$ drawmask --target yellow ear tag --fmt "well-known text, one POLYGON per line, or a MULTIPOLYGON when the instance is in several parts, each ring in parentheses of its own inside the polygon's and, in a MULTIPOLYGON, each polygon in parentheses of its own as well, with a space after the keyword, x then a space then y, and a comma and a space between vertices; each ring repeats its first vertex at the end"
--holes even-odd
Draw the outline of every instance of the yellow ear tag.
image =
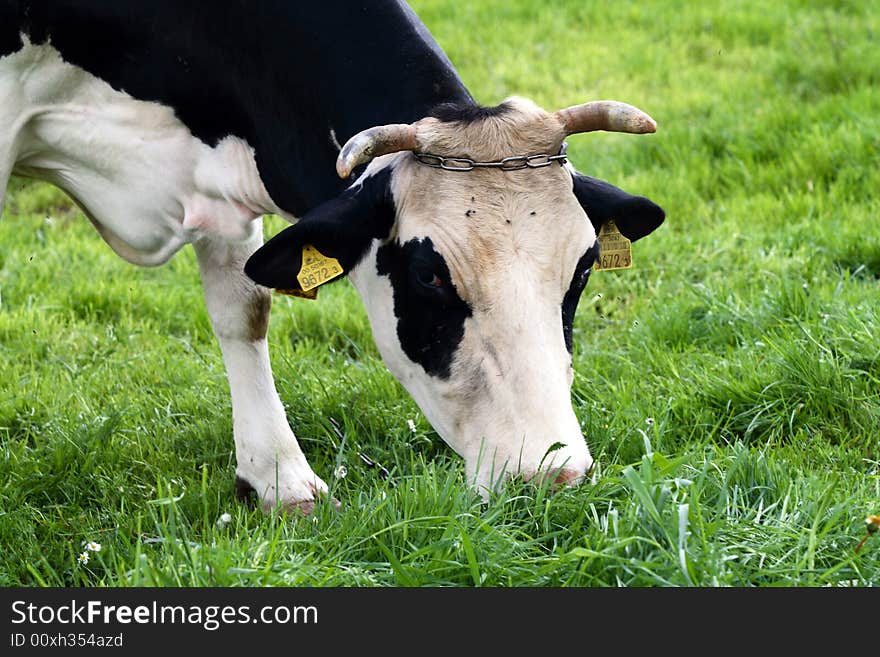
POLYGON ((598 236, 600 247, 600 257, 595 261, 593 269, 597 271, 606 270, 627 269, 632 267, 631 241, 620 233, 613 219, 609 220, 602 227, 598 236))
POLYGON ((302 266, 297 278, 303 292, 307 292, 343 274, 344 271, 337 259, 323 255, 313 245, 304 245, 302 252, 302 266))

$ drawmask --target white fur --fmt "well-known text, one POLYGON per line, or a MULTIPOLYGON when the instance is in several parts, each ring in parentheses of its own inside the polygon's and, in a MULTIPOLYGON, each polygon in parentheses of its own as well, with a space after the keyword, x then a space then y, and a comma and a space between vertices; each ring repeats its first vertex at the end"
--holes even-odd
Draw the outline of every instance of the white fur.
POLYGON ((22 50, 0 60, 0 193, 12 173, 49 181, 66 191, 85 212, 107 243, 123 258, 137 265, 161 265, 187 243, 195 244, 209 313, 223 353, 231 389, 238 474, 255 488, 266 507, 310 501, 327 487, 311 470, 289 426, 273 382, 265 338, 253 337, 251 313, 264 289, 260 290, 243 274, 243 263, 262 244, 261 214, 282 212, 268 195, 258 174, 252 148, 237 137, 228 137, 212 148, 195 138, 170 109, 156 103, 138 101, 64 61, 51 45, 33 46, 24 39, 22 50))
POLYGON ((581 477, 591 469, 593 461, 570 402, 573 371, 562 333, 561 302, 573 276, 575 264, 596 239, 594 229, 574 197, 570 173, 561 167, 512 174, 494 171, 480 175, 443 172, 418 165, 406 154, 376 159, 364 176, 386 166, 394 166, 393 190, 399 215, 392 236, 402 243, 428 236, 447 264, 457 291, 471 306, 473 315, 465 321, 465 331, 447 380, 432 376, 406 356, 400 344, 393 308, 393 291, 388 277, 376 275, 378 240, 349 276, 364 301, 376 344, 387 366, 409 392, 442 438, 465 459, 467 476, 485 497, 506 475, 520 474, 528 479, 539 473, 564 468, 581 477))
POLYGON ((206 236, 195 243, 208 312, 223 354, 232 398, 234 432, 237 460, 237 475, 246 481, 256 490, 267 509, 276 506, 290 506, 327 492, 327 486, 311 469, 286 419, 285 412, 274 386, 266 338, 253 339, 249 331, 248 305, 258 292, 255 285, 242 272, 245 261, 261 245, 260 220, 256 220, 258 234, 244 244, 206 236))

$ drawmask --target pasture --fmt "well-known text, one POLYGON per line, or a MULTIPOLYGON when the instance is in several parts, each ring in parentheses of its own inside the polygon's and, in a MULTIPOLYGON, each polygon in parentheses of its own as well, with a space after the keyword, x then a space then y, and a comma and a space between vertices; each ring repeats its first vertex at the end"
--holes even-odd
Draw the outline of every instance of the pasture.
MULTIPOLYGON (((13 179, 0 231, 0 586, 106 586, 422 585, 495 586, 868 586, 880 583, 880 536, 872 536, 856 554, 867 516, 880 511, 880 17, 871 2, 604 2, 577 0, 411 0, 480 103, 493 105, 516 93, 552 110, 592 99, 612 98, 636 104, 658 120, 656 136, 593 133, 569 138, 569 154, 577 169, 658 202, 668 213, 664 226, 634 246, 634 269, 593 273, 575 317, 573 403, 598 466, 595 483, 555 493, 514 480, 486 506, 464 486, 463 462, 441 441, 378 357, 360 301, 347 280, 324 288, 317 302, 275 296, 269 338, 277 387, 305 453, 343 508, 319 505, 313 518, 270 518, 233 498, 234 453, 228 388, 218 345, 211 332, 193 252, 187 248, 161 269, 138 269, 117 258, 65 196, 47 185, 13 179)), ((275 216, 266 222, 267 237, 285 225, 275 216)))

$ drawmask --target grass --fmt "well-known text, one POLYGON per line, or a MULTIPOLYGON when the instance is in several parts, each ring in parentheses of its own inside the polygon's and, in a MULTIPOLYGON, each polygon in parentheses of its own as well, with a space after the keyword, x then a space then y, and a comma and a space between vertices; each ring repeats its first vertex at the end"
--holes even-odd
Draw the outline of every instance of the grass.
MULTIPOLYGON (((647 138, 599 133, 571 138, 570 154, 580 170, 656 200, 668 213, 666 225, 636 246, 634 270, 594 274, 576 315, 574 405, 601 469, 596 484, 554 494, 514 481, 489 505, 481 505, 463 485, 463 463, 443 444, 379 359, 358 297, 347 281, 328 287, 318 303, 276 298, 269 332, 277 385, 306 454, 345 506, 340 514, 320 506, 312 519, 271 518, 234 501, 230 405, 222 361, 205 312, 193 253, 187 249, 162 269, 137 269, 116 258, 62 194, 45 185, 13 181, 0 233, 0 585, 143 585, 770 586, 870 586, 880 582, 880 537, 873 536, 856 555, 866 515, 880 511, 880 236, 880 18, 867 2, 602 3, 579 0, 413 0, 413 4, 479 100, 489 105, 518 93, 551 109, 607 96, 634 103, 658 119, 659 134, 647 138), (103 544, 86 566, 76 562, 85 540, 103 544), (344 480, 331 476, 339 463, 348 467, 344 480)), ((273 217, 267 234, 283 227, 273 217)))

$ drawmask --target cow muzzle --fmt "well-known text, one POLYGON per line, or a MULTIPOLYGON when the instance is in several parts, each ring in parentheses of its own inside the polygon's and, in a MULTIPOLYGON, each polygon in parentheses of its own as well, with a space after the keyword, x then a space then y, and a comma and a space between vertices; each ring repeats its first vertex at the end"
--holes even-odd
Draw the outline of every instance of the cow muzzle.
POLYGON ((532 473, 525 472, 522 476, 525 480, 538 486, 548 485, 554 489, 575 486, 582 483, 590 476, 594 462, 587 449, 585 453, 570 456, 562 461, 560 465, 555 465, 556 459, 553 464, 540 468, 532 473))
POLYGON ((545 453, 542 457, 527 459, 525 454, 505 455, 496 453, 493 458, 485 457, 485 452, 474 459, 465 454, 466 466, 469 480, 473 482, 482 496, 486 498, 492 491, 496 491, 504 480, 518 477, 537 486, 547 486, 553 490, 574 486, 587 481, 593 469, 594 461, 582 437, 577 437, 563 447, 545 453))
POLYGON ((553 489, 559 489, 578 485, 585 482, 591 473, 593 468, 593 462, 591 458, 588 465, 583 468, 566 467, 554 468, 547 470, 540 470, 526 480, 536 485, 541 486, 548 482, 553 489))

